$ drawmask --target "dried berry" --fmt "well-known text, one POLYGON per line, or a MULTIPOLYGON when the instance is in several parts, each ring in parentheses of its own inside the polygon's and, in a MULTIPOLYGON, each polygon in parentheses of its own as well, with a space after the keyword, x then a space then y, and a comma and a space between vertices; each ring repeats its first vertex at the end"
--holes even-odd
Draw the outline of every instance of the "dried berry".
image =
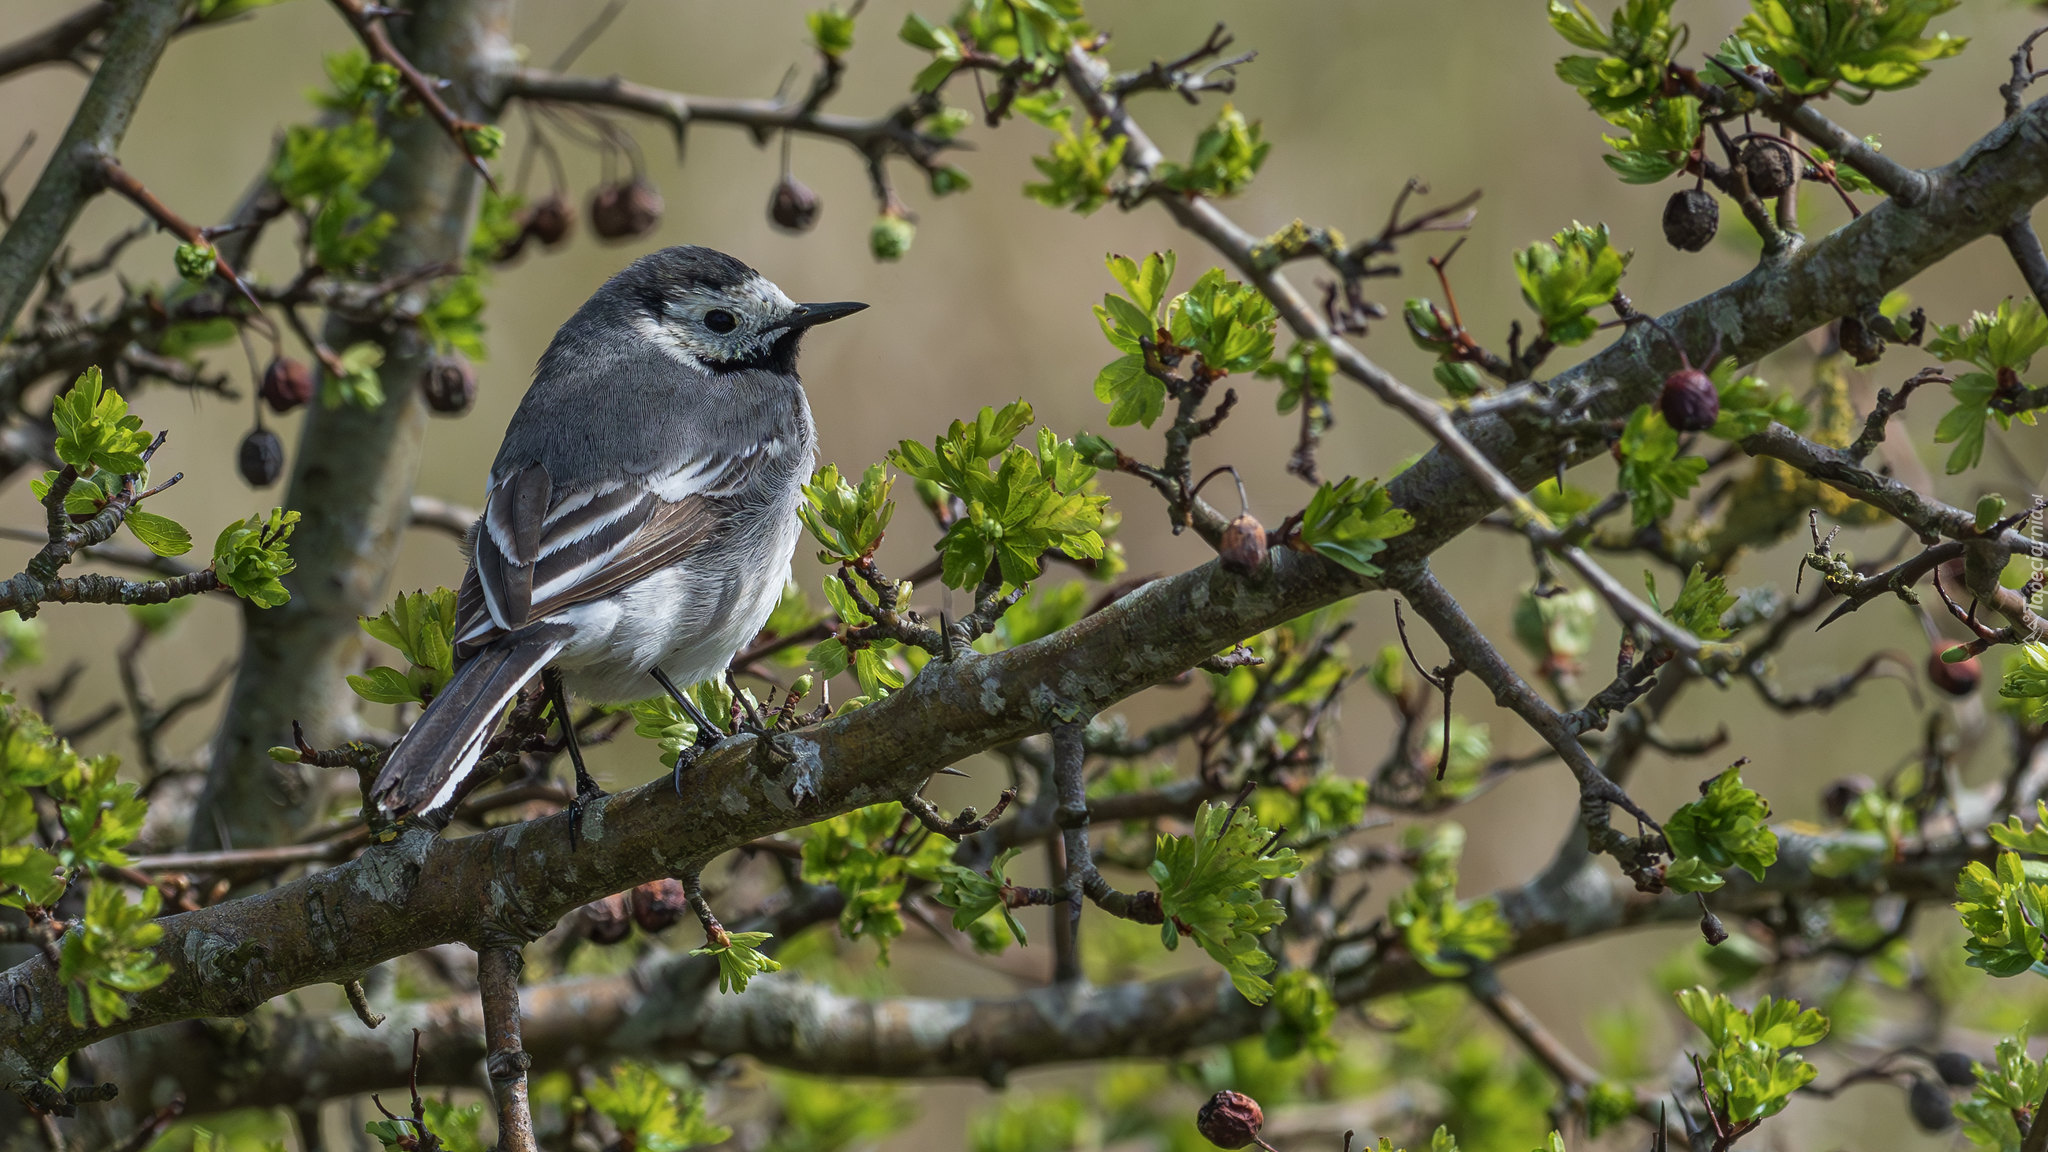
POLYGON ((1729 935, 1721 920, 1710 910, 1704 910, 1699 925, 1704 940, 1710 946, 1717 946, 1726 941, 1729 935))
POLYGON ((473 367, 465 358, 455 355, 433 357, 420 377, 420 389, 429 408, 442 414, 462 414, 473 405, 477 391, 477 383, 473 367))
POLYGON ((1748 142, 1739 153, 1739 163, 1746 170, 1751 191, 1760 197, 1769 198, 1781 195, 1792 188, 1797 178, 1796 162, 1790 150, 1774 142, 1759 139, 1748 142))
POLYGON ((1940 691, 1953 697, 1965 697, 1974 693, 1982 679, 1981 665, 1974 655, 1953 663, 1944 661, 1943 655, 1953 646, 1946 642, 1937 640, 1926 662, 1927 679, 1940 691))
POLYGON ((238 451, 238 468, 243 479, 253 487, 264 488, 274 484, 282 473, 285 453, 283 444, 277 434, 259 425, 250 431, 240 444, 238 451))
POLYGON ((805 232, 813 227, 820 213, 820 200, 813 190, 792 176, 783 175, 773 190, 769 210, 770 219, 778 227, 791 232, 805 232))
POLYGON ((589 211, 592 230, 600 237, 608 240, 629 239, 641 236, 654 229, 660 221, 664 205, 658 190, 644 181, 637 178, 629 182, 605 185, 596 190, 592 197, 589 211))
POLYGON ((1943 1086, 1928 1078, 1915 1076, 1908 1091, 1909 1111, 1915 1124, 1926 1132, 1941 1132, 1953 1127, 1956 1121, 1948 1094, 1943 1086))
POLYGON ((625 894, 614 894, 585 905, 579 910, 581 919, 581 934, 592 943, 600 945, 612 945, 624 940, 630 933, 632 925, 625 894))
POLYGON ((1671 245, 1681 251, 1694 252, 1702 250, 1717 234, 1719 214, 1718 202, 1713 195, 1700 188, 1680 190, 1668 200, 1662 218, 1664 234, 1671 245))
POLYGON ((305 362, 289 357, 275 357, 266 368, 260 386, 261 397, 275 413, 285 413, 310 401, 314 395, 315 383, 311 370, 305 362))
POLYGON ((1265 565, 1268 553, 1266 531, 1258 520, 1247 512, 1232 520, 1223 531, 1218 547, 1219 559, 1224 567, 1241 575, 1249 575, 1259 570, 1265 565))
POLYGON ((674 878, 663 878, 632 889, 629 899, 632 918, 645 933, 657 933, 675 924, 689 907, 683 884, 674 878))
POLYGON ((1825 788, 1821 798, 1823 809, 1831 818, 1838 820, 1843 818, 1850 807, 1861 796, 1875 789, 1876 783, 1868 776, 1859 774, 1844 777, 1834 781, 1825 788))
POLYGON ((1949 1050, 1935 1052, 1930 1061, 1941 1079, 1950 1085, 1961 1088, 1975 1087, 1978 1079, 1974 1068, 1975 1060, 1965 1053, 1949 1050))
POLYGON ((1855 316, 1843 316, 1837 328, 1837 342, 1841 349, 1851 355, 1857 365, 1864 366, 1877 362, 1881 358, 1886 345, 1884 338, 1855 316))
POLYGON ((553 247, 567 239, 573 231, 575 214, 572 206, 559 195, 551 195, 533 204, 526 212, 523 223, 523 233, 541 242, 544 246, 553 247))
POLYGON ((1667 422, 1679 432, 1699 432, 1712 428, 1719 418, 1720 402, 1717 389, 1709 376, 1698 369, 1687 367, 1671 373, 1666 379, 1660 399, 1660 408, 1667 422))
POLYGON ((1199 1133, 1220 1148, 1240 1149, 1260 1142, 1259 1134, 1263 1124, 1263 1111, 1255 1100, 1240 1092, 1225 1090, 1216 1093, 1198 1112, 1197 1125, 1199 1133))

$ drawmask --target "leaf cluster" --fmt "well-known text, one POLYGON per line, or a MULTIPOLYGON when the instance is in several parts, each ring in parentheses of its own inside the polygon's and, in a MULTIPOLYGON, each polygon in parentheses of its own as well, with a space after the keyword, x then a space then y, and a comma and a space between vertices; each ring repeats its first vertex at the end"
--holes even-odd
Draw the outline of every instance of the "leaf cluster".
POLYGON ((1646 404, 1632 413, 1615 447, 1621 462, 1616 486, 1630 497, 1633 524, 1643 529, 1670 516, 1679 500, 1689 495, 1709 465, 1704 456, 1680 455, 1680 437, 1654 405, 1646 404))
POLYGON ((1391 495, 1376 481, 1347 477, 1338 483, 1323 482, 1312 496, 1289 543, 1298 543, 1361 576, 1377 576, 1381 571, 1370 559, 1385 549, 1387 540, 1411 530, 1415 521, 1410 513, 1393 505, 1391 495))
POLYGON ((836 465, 829 464, 815 473, 803 488, 804 503, 797 509, 802 522, 821 546, 819 561, 826 564, 852 564, 871 556, 880 543, 896 506, 888 497, 894 480, 880 463, 868 466, 856 487, 842 477, 836 465))
POLYGON ((1731 767, 1704 786, 1701 797, 1680 807, 1665 824, 1665 836, 1674 857, 1665 874, 1666 885, 1680 892, 1710 892, 1724 886, 1723 871, 1738 866, 1758 880, 1777 858, 1779 840, 1769 825, 1770 807, 1760 795, 1743 784, 1738 767, 1731 767))
POLYGON ((723 1143, 733 1135, 728 1127, 712 1123, 706 1116, 704 1095, 699 1091, 677 1088, 666 1081, 655 1068, 633 1061, 624 1061, 615 1066, 607 1078, 591 1081, 582 1093, 590 1109, 605 1118, 619 1131, 623 1146, 647 1152, 682 1152, 690 1148, 723 1143))
POLYGON ((1603 25, 1581 0, 1548 0, 1548 19, 1554 30, 1570 44, 1596 54, 1562 57, 1555 66, 1556 75, 1580 92, 1594 110, 1603 114, 1637 108, 1662 89, 1668 67, 1687 39, 1687 28, 1670 19, 1674 0, 1627 0, 1614 10, 1610 23, 1603 25))
POLYGON ((1942 32, 1927 36, 1930 20, 1956 7, 1961 0, 1889 0, 1883 4, 1859 0, 1752 0, 1752 8, 1735 33, 1763 64, 1776 72, 1785 90, 1802 96, 1834 92, 1850 103, 1861 104, 1877 92, 1912 88, 1928 74, 1928 63, 1960 53, 1968 41, 1942 32))
POLYGON ((1550 242, 1538 242, 1512 255, 1524 302, 1539 316, 1543 335, 1560 346, 1570 346, 1585 342, 1597 332, 1600 324, 1589 312, 1614 300, 1622 277, 1634 253, 1614 249, 1605 223, 1589 227, 1576 222, 1553 236, 1550 242))
POLYGON ((215 540, 212 566, 221 583, 239 596, 263 608, 275 607, 289 601, 290 595, 280 579, 294 570, 295 564, 288 552, 288 541, 301 517, 297 511, 273 509, 267 518, 260 514, 229 524, 215 540))
POLYGON ((887 963, 890 943, 904 931, 900 901, 911 877, 930 877, 949 857, 949 843, 927 834, 908 817, 901 803, 890 802, 864 808, 810 826, 803 848, 803 878, 810 883, 835 885, 846 898, 840 918, 840 930, 847 939, 874 939, 880 950, 882 963, 887 963))
POLYGON ((1987 418, 1995 416, 2002 428, 2010 428, 2014 416, 2030 426, 2036 421, 2034 412, 1998 402, 2016 398, 2021 386, 2020 376, 2029 370, 2032 358, 2048 343, 2048 316, 2038 301, 2024 297, 2016 304, 2010 298, 2001 302, 1992 314, 1975 313, 1967 325, 1940 325, 1926 343, 1927 351, 1945 362, 1966 362, 1978 370, 1957 376, 1950 388, 1956 406, 1942 416, 1935 431, 1936 442, 1956 444, 1945 465, 1951 475, 1975 467, 1983 455, 1987 418))
POLYGON ((1254 1004, 1264 1004, 1274 991, 1264 974, 1275 968, 1275 960, 1261 949, 1257 939, 1286 918, 1280 902, 1263 894, 1262 882, 1295 875, 1303 863, 1293 848, 1273 847, 1277 838, 1248 810, 1212 802, 1204 804, 1194 818, 1192 831, 1185 835, 1160 834, 1149 873, 1156 882, 1165 919, 1161 929, 1162 944, 1176 950, 1183 930, 1226 970, 1237 990, 1254 1004))
POLYGON ((1260 123, 1247 121, 1231 102, 1223 103, 1215 120, 1198 135, 1190 160, 1185 165, 1167 160, 1158 166, 1156 179, 1160 186, 1184 195, 1199 194, 1222 198, 1242 191, 1253 180, 1271 148, 1271 143, 1263 140, 1260 123))
POLYGON ((372 667, 361 675, 350 675, 346 680, 359 697, 374 703, 428 703, 445 686, 454 673, 453 635, 457 610, 457 594, 442 586, 431 592, 400 593, 390 607, 376 617, 360 617, 360 625, 368 635, 397 649, 410 665, 403 671, 384 666, 372 667))
POLYGON ((1463 827, 1455 822, 1444 822, 1431 829, 1418 829, 1409 837, 1415 875, 1412 883, 1390 901, 1388 923, 1398 931, 1409 953, 1427 970, 1440 977, 1458 977, 1499 956, 1512 942, 1512 934, 1493 896, 1460 903, 1455 894, 1465 836, 1463 827))
POLYGON ((1953 1112, 1961 1122, 1963 1133, 1973 1144, 2006 1152, 2020 1152, 2025 1133, 2019 1128, 2018 1118, 2034 1115, 2044 1095, 2048 1095, 2048 1064, 2027 1056, 2027 1034, 2023 1028, 2018 1034, 1997 1040, 1994 1063, 1973 1062, 1972 1067, 1976 1082, 1969 1097, 1953 1105, 1953 1112))
POLYGON ((1817 1009, 1802 1010, 1798 1001, 1763 996, 1752 1010, 1742 1010, 1722 994, 1696 987, 1676 993, 1680 1009, 1704 1035, 1709 1047, 1700 1057, 1700 1068, 1709 1101, 1723 1121, 1733 1127, 1754 1122, 1781 1112, 1795 1092, 1814 1078, 1817 1070, 1800 1056, 1784 1049, 1814 1045, 1827 1035, 1828 1021, 1817 1009))
POLYGON ((964 513, 954 520, 940 542, 943 583, 958 590, 974 587, 994 565, 1005 583, 1020 587, 1040 575, 1043 554, 1055 551, 1073 559, 1099 559, 1105 554, 1101 530, 1107 497, 1094 491, 1095 468, 1083 460, 1072 441, 1062 441, 1050 428, 1040 428, 1035 452, 1013 443, 1034 418, 1030 404, 1020 400, 998 409, 984 407, 972 423, 957 421, 929 447, 904 439, 889 461, 908 476, 933 484, 965 505, 964 513))

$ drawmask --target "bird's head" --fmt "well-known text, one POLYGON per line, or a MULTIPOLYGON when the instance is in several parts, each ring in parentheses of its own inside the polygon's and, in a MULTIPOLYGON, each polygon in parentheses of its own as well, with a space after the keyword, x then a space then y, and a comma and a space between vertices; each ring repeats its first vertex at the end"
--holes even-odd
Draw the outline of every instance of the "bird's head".
POLYGON ((735 258, 702 246, 677 246, 644 256, 616 277, 599 296, 612 296, 614 311, 638 337, 651 341, 671 357, 711 373, 742 369, 793 370, 798 342, 807 328, 863 310, 866 304, 850 302, 800 304, 792 301, 778 286, 735 258))

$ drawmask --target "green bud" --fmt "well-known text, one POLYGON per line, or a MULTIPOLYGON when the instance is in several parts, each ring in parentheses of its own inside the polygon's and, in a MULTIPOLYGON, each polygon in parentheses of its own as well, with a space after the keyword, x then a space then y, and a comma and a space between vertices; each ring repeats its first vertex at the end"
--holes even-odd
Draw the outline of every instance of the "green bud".
POLYGON ((1989 493, 1979 498, 1975 510, 1975 527, 1978 532, 1986 531, 2003 516, 2006 508, 2006 500, 1998 493, 1989 493))
POLYGON ((480 159, 488 160, 496 158, 501 151, 506 140, 506 135, 503 129, 493 125, 470 125, 463 130, 464 142, 469 151, 480 159))
POLYGON ((283 746, 274 746, 268 749, 268 754, 272 760, 282 763, 291 764, 301 763, 302 759, 301 754, 294 748, 283 746))
POLYGON ((809 673, 805 673, 796 680, 791 689, 792 699, 801 700, 807 697, 813 689, 815 682, 814 676, 809 673))
POLYGON ((930 189, 935 196, 944 196, 969 189, 971 185, 971 181, 967 174, 957 168, 947 166, 932 170, 929 177, 930 189))
POLYGON ((869 240, 871 253, 877 261, 891 262, 899 259, 907 253, 915 238, 916 226, 910 221, 898 215, 885 213, 877 218, 870 231, 869 240))
POLYGON ((371 65, 364 77, 365 86, 372 90, 388 93, 396 90, 400 80, 400 73, 393 65, 379 62, 371 65))
POLYGON ((174 264, 181 277, 195 284, 204 282, 214 273, 216 256, 213 246, 202 243, 185 243, 179 245, 174 255, 174 264))
POLYGON ((1970 659, 1972 655, 1966 645, 1958 645, 1942 651, 1941 661, 1946 664, 1958 664, 1970 659))

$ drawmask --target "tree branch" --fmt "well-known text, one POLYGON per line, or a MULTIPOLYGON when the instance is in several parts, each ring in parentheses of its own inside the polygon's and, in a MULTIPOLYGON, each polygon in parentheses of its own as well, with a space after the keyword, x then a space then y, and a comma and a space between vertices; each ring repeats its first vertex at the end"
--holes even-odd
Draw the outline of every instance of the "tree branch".
POLYGON ((123 5, 109 19, 101 63, 49 163, 0 242, 0 337, 6 336, 31 292, 77 219, 86 201, 98 190, 96 167, 100 158, 114 154, 167 43, 182 24, 184 0, 133 0, 123 5))
POLYGON ((105 0, 87 4, 37 32, 0 47, 0 79, 44 64, 59 63, 78 63, 79 50, 91 36, 103 26, 115 12, 116 5, 105 0))

